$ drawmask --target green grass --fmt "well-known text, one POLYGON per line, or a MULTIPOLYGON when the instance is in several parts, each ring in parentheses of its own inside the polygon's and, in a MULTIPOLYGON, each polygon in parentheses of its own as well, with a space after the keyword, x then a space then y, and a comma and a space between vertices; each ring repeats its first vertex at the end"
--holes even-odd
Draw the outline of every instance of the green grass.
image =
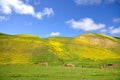
POLYGON ((1 65, 0 68, 0 80, 120 80, 120 68, 116 68, 112 69, 111 68, 107 69, 93 68, 86 68, 76 67, 74 68, 70 67, 54 66, 55 67, 49 66, 45 67, 37 65, 1 65))
MULTIPOLYGON (((111 46, 106 42, 105 43, 110 47, 104 47, 105 44, 104 44, 100 46, 93 44, 95 42, 89 42, 86 40, 82 40, 78 38, 74 37, 54 37, 44 38, 40 38, 36 36, 35 37, 30 35, 12 35, 0 33, 0 80, 120 80, 120 39, 118 38, 114 38, 117 41, 112 40, 113 38, 108 36, 100 34, 84 34, 90 37, 90 39, 92 39, 96 38, 101 40, 106 39, 116 44, 111 46), (100 69, 100 65, 103 64, 117 64, 117 67, 113 69, 114 68, 104 69, 100 69), (35 62, 48 62, 49 66, 48 67, 36 65, 31 65, 35 62), (75 64, 76 66, 75 68, 69 67, 61 67, 63 66, 59 66, 65 63, 75 64), (86 68, 81 68, 81 66, 88 67, 86 68), (3 65, 3 64, 7 64, 8 65, 3 65), (93 38, 92 37, 91 35, 93 35, 93 38)), ((99 42, 100 45, 104 42, 99 42)))

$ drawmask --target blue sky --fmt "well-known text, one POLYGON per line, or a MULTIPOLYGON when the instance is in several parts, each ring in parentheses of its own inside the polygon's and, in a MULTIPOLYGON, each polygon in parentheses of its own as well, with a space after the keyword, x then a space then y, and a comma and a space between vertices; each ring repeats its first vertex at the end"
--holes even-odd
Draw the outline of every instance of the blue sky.
POLYGON ((37 35, 42 37, 57 36, 70 36, 70 37, 79 35, 81 34, 90 32, 95 33, 102 33, 107 35, 120 37, 120 0, 0 0, 0 32, 4 33, 13 34, 30 34, 37 35))

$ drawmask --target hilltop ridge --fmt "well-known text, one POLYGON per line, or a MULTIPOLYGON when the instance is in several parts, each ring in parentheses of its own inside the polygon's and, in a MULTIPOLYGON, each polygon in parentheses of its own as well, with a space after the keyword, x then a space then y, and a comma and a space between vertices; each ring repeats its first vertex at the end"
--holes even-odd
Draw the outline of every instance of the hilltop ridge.
POLYGON ((95 34, 91 33, 87 34, 81 34, 80 36, 72 37, 57 37, 41 38, 37 36, 27 34, 17 35, 12 35, 1 33, 0 34, 0 64, 24 64, 36 62, 43 61, 49 62, 53 64, 56 64, 68 62, 78 62, 82 60, 86 60, 87 59, 96 61, 97 60, 115 59, 119 59, 120 57, 120 52, 119 47, 120 49, 120 43, 118 38, 111 37, 103 34, 95 34))

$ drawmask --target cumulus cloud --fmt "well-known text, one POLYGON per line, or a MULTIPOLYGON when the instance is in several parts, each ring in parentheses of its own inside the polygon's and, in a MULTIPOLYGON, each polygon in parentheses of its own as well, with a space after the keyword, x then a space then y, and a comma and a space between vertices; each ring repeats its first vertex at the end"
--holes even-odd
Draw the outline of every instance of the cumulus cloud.
POLYGON ((114 0, 74 0, 75 3, 79 5, 91 5, 96 4, 107 3, 111 3, 116 1, 114 0))
POLYGON ((120 22, 120 18, 115 18, 114 17, 113 22, 120 22))
POLYGON ((80 21, 74 21, 76 20, 72 19, 66 22, 68 24, 74 29, 80 30, 89 31, 101 29, 105 27, 105 24, 101 24, 101 23, 98 24, 94 22, 91 18, 84 18, 82 19, 78 20, 80 21))
POLYGON ((120 34, 120 27, 116 28, 115 29, 112 25, 112 28, 111 26, 109 30, 111 34, 120 34))
POLYGON ((21 0, 0 0, 0 12, 4 13, 5 14, 12 14, 12 12, 14 12, 18 14, 29 15, 33 15, 31 16, 35 17, 39 19, 43 19, 41 18, 46 15, 49 16, 54 14, 52 13, 54 13, 52 8, 43 8, 45 9, 41 12, 35 12, 34 7, 32 5, 26 4, 21 0))
POLYGON ((60 32, 53 32, 49 35, 52 36, 59 36, 60 34, 60 32))
POLYGON ((33 16, 39 19, 42 19, 43 16, 49 16, 54 15, 54 12, 52 8, 43 8, 45 9, 41 12, 39 12, 34 15, 33 16))
POLYGON ((8 20, 9 19, 4 16, 0 16, 0 22, 8 20))

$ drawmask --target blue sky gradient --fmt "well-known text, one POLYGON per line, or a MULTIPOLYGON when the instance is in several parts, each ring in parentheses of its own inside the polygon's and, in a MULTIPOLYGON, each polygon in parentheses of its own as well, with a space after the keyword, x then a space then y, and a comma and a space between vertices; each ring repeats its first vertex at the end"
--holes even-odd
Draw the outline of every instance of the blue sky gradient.
POLYGON ((13 34, 32 34, 37 35, 42 37, 57 36, 70 36, 70 37, 79 35, 81 34, 90 32, 95 33, 102 33, 107 35, 120 37, 120 1, 118 0, 98 0, 98 3, 97 0, 86 0, 86 3, 85 0, 44 0, 0 0, 0 32, 4 33, 13 34), (12 12, 7 11, 7 9, 2 8, 7 6, 11 11, 12 12), (44 11, 46 7, 48 11, 44 11), (25 5, 22 7, 21 9, 21 5, 25 5), (40 13, 38 17, 38 15, 39 11, 40 13), (25 12, 23 9, 25 8, 25 12), (15 8, 18 7, 19 5, 19 8, 15 8), (13 6, 15 5, 17 5, 17 6, 13 6), (28 7, 24 7, 25 6, 26 6, 28 7))

